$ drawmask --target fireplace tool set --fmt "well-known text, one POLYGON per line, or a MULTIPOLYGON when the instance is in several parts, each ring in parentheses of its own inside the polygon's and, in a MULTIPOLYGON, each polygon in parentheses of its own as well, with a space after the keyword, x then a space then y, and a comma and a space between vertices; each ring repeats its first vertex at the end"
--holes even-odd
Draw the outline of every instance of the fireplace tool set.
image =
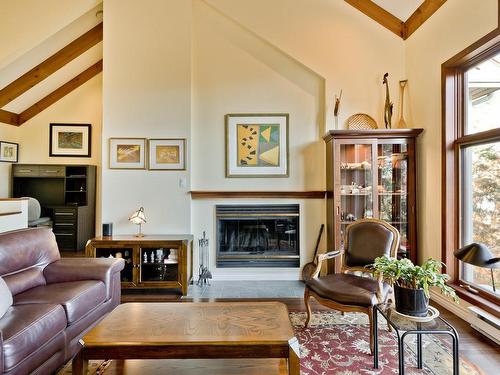
POLYGON ((209 241, 206 237, 206 233, 207 232, 203 231, 203 238, 199 239, 199 274, 198 278, 197 285, 201 285, 205 284, 210 285, 208 279, 212 279, 212 275, 208 268, 209 264, 209 247, 208 249, 209 241))

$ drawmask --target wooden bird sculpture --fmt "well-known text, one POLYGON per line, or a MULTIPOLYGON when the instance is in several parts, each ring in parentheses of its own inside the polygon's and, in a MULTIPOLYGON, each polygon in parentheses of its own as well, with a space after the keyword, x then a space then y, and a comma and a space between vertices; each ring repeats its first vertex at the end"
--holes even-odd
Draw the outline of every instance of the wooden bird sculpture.
POLYGON ((390 100, 388 81, 388 73, 385 73, 383 78, 383 82, 386 86, 386 97, 384 111, 384 117, 385 127, 387 128, 391 128, 391 122, 393 110, 393 104, 390 100))

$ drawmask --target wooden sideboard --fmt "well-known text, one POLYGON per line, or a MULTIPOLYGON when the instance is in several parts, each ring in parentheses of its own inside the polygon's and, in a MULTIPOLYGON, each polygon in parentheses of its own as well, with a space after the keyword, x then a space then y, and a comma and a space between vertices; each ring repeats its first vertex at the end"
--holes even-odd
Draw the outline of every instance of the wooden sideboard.
POLYGON ((188 285, 192 278, 192 235, 146 235, 142 237, 137 237, 133 235, 119 235, 107 237, 97 237, 88 241, 86 247, 86 257, 106 257, 123 258, 125 262, 125 267, 121 274, 122 288, 177 288, 181 290, 183 295, 187 294, 188 285))

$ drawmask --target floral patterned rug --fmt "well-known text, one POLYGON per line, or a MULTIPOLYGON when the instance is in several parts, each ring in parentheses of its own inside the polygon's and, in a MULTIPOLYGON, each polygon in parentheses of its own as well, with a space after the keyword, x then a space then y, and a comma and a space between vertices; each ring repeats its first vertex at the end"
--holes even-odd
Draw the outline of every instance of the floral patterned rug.
MULTIPOLYGON (((290 318, 300 344, 301 360, 301 375, 375 375, 398 374, 398 357, 397 340, 394 333, 388 332, 385 320, 379 317, 379 369, 373 369, 373 358, 370 354, 369 347, 369 329, 367 315, 357 313, 346 313, 344 316, 334 311, 314 312, 308 328, 303 327, 307 314, 303 312, 290 312, 290 318)), ((416 344, 413 336, 406 338, 405 367, 407 375, 423 374, 428 375, 447 375, 452 373, 451 339, 428 335, 423 335, 423 357, 424 367, 421 371, 416 368, 416 344)), ((112 367, 112 361, 91 361, 89 368, 89 373, 99 375, 108 373, 107 369, 111 366, 109 373, 114 373, 112 367)), ((482 371, 466 360, 460 359, 460 375, 484 375, 482 371)), ((71 370, 71 362, 60 371, 58 375, 71 375, 71 370)))
MULTIPOLYGON (((398 374, 398 355, 397 340, 394 333, 387 330, 387 325, 384 319, 379 317, 379 369, 373 369, 373 358, 370 354, 368 317, 364 314, 354 313, 346 313, 343 317, 339 312, 314 312, 308 328, 302 328, 306 317, 306 313, 291 313, 290 318, 300 344, 301 358, 301 375, 349 375, 398 374)), ((416 340, 412 335, 405 340, 405 373, 409 375, 417 374, 436 375, 447 375, 452 373, 451 339, 429 335, 423 335, 423 356, 424 368, 420 370, 416 368, 416 340)), ((478 375, 483 374, 479 369, 466 360, 460 359, 460 375, 478 375)))

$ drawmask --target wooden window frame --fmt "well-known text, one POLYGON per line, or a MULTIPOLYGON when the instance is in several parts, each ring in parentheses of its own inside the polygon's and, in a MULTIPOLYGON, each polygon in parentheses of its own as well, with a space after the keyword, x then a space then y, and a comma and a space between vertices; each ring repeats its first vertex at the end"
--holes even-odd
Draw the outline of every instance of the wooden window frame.
POLYGON ((466 85, 465 76, 466 71, 479 63, 492 57, 500 52, 500 27, 497 28, 480 39, 444 63, 441 68, 442 74, 442 229, 442 260, 445 265, 446 272, 451 276, 450 284, 461 298, 480 307, 500 318, 500 298, 486 292, 471 290, 464 281, 460 280, 458 260, 454 257, 453 253, 460 245, 460 146, 478 144, 487 139, 500 139, 500 128, 473 134, 464 134, 467 103, 464 90, 466 85))

